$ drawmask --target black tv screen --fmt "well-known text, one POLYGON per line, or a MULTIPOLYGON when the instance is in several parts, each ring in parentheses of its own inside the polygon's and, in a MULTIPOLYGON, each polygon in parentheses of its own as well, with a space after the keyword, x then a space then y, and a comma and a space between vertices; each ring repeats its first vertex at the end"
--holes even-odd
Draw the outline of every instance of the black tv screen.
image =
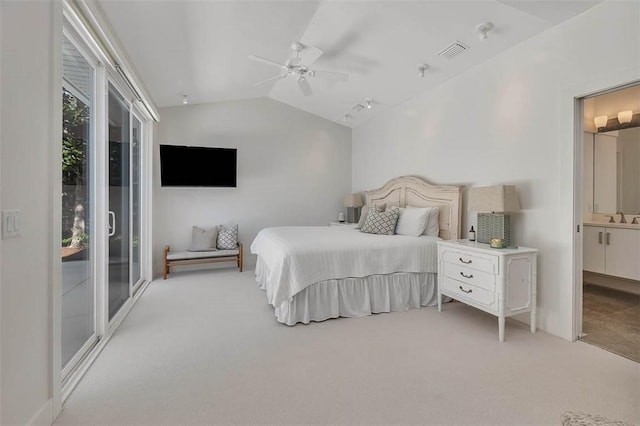
POLYGON ((186 146, 166 145, 160 145, 161 185, 165 187, 236 187, 237 161, 237 149, 186 146))

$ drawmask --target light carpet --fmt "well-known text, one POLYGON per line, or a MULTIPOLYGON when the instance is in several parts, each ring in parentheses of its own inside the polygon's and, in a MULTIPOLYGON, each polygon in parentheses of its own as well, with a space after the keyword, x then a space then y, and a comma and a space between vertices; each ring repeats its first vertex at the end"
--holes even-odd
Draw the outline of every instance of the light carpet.
POLYGON ((640 364, 581 342, 571 343, 541 332, 531 334, 526 325, 507 319, 505 343, 497 342, 497 318, 459 303, 446 304, 441 314, 433 307, 352 319, 345 318, 291 327, 277 323, 262 291, 257 290, 252 271, 217 270, 176 273, 167 280, 153 281, 65 405, 56 425, 73 425, 346 424, 530 425, 559 425, 562 413, 568 410, 584 411, 640 424, 640 364))

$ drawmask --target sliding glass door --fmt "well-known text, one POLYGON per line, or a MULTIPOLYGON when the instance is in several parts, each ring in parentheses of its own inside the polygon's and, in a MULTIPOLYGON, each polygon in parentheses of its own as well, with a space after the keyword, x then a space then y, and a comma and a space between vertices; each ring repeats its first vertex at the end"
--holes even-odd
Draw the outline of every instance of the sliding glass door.
POLYGON ((95 235, 93 223, 94 213, 93 207, 96 197, 94 187, 95 129, 95 69, 66 35, 63 39, 63 84, 62 91, 63 113, 62 170, 62 228, 60 256, 61 260, 62 367, 68 371, 96 340, 95 277, 93 268, 95 260, 94 247, 95 235))
POLYGON ((130 212, 130 110, 128 104, 110 82, 108 92, 108 170, 109 242, 108 265, 109 301, 108 305, 109 321, 113 318, 130 296, 130 245, 131 241, 130 212))
POLYGON ((105 68, 73 30, 65 30, 63 41, 63 78, 62 97, 63 106, 62 163, 62 227, 60 256, 61 266, 61 311, 62 315, 61 344, 61 366, 64 379, 119 319, 118 315, 144 280, 144 237, 142 217, 143 197, 143 153, 144 131, 149 122, 141 119, 145 115, 129 100, 134 97, 116 73, 105 68))

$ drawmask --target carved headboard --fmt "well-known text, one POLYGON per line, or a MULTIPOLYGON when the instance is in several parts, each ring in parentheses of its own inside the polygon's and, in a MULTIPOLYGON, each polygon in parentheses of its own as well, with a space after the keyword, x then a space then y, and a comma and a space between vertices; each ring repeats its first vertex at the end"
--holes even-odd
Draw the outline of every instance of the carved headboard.
POLYGON ((439 210, 439 237, 446 240, 461 238, 461 210, 462 186, 454 186, 432 185, 418 177, 410 176, 402 176, 390 180, 385 185, 378 189, 365 192, 367 204, 378 204, 385 203, 389 206, 397 205, 404 208, 408 205, 416 207, 426 207, 437 206, 439 210))

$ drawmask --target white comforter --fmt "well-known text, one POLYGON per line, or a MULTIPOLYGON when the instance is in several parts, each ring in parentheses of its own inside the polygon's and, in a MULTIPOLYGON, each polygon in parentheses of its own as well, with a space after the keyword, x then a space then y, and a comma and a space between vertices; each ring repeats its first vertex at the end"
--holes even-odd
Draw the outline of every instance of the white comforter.
POLYGON ((261 257, 268 269, 267 292, 267 301, 275 307, 307 287, 321 281, 353 277, 363 277, 380 274, 390 274, 398 272, 437 272, 437 237, 424 236, 418 237, 395 235, 391 236, 366 234, 347 226, 337 227, 287 227, 267 228, 260 231, 251 245, 251 252, 261 257))

